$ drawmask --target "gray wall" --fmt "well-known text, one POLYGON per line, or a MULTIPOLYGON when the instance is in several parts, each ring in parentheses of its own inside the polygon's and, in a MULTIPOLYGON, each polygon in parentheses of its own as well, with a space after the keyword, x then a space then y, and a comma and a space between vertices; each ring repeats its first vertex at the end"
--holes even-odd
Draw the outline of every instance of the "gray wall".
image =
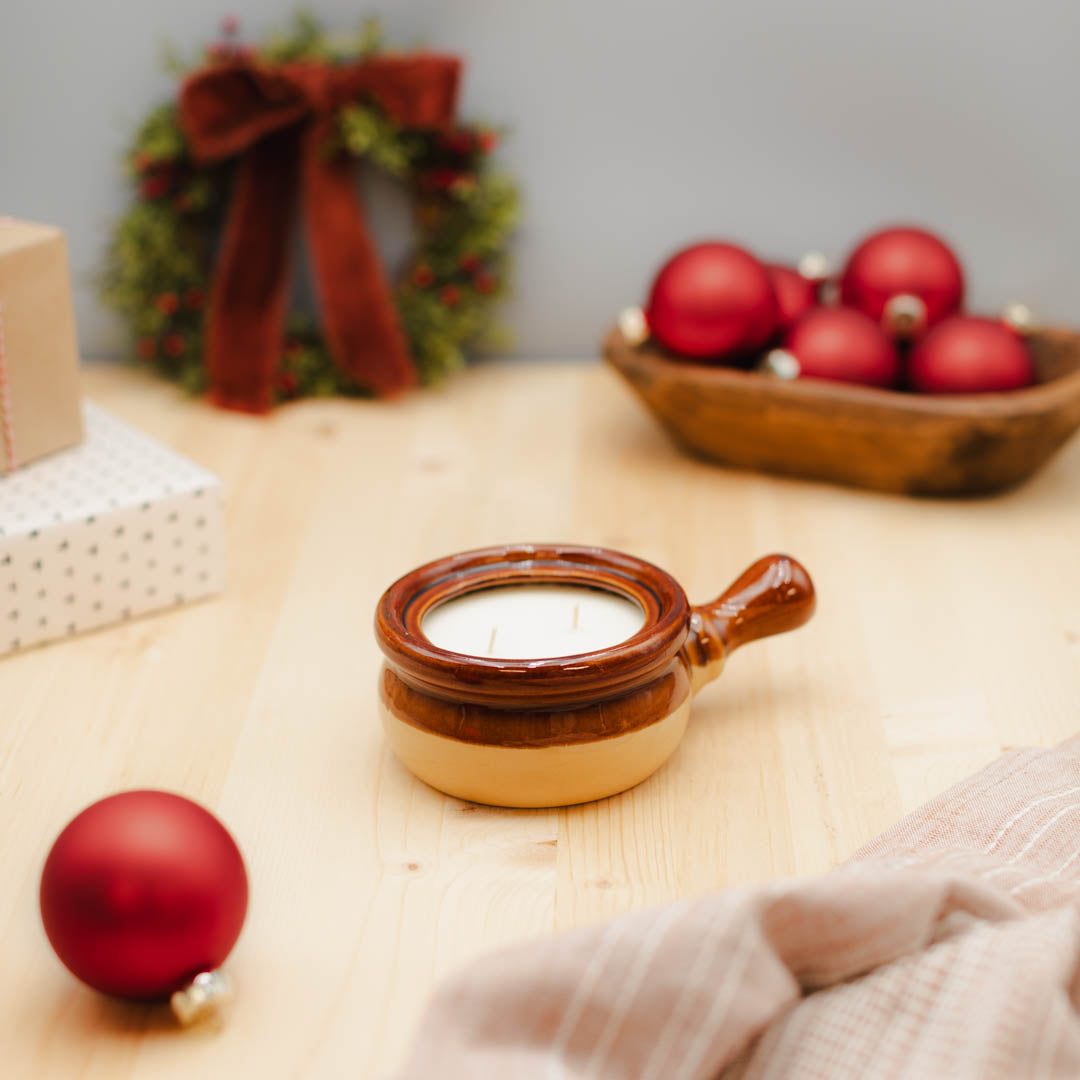
MULTIPOLYGON (((617 308, 640 297, 652 270, 667 251, 703 234, 737 239, 770 256, 795 256, 810 246, 840 254, 864 228, 889 219, 914 219, 941 227, 960 248, 968 264, 974 303, 991 308, 1010 298, 1025 298, 1050 318, 1079 319, 1080 155, 1076 115, 1080 100, 1080 5, 1073 0, 906 0, 900 4, 860 0, 675 0, 645 4, 614 0, 384 0, 380 11, 391 38, 461 51, 468 59, 466 112, 514 127, 502 155, 526 189, 526 215, 517 240, 517 295, 506 312, 521 354, 588 354, 617 308)), ((190 50, 215 32, 221 11, 233 9, 254 37, 295 10, 294 0, 183 0, 0 0, 0 212, 61 224, 70 234, 84 352, 99 355, 117 347, 117 328, 95 302, 91 280, 111 218, 126 204, 116 160, 135 122, 172 85, 157 63, 164 39, 190 50)), ((339 0, 319 0, 312 6, 329 25, 350 26, 369 9, 339 0)))

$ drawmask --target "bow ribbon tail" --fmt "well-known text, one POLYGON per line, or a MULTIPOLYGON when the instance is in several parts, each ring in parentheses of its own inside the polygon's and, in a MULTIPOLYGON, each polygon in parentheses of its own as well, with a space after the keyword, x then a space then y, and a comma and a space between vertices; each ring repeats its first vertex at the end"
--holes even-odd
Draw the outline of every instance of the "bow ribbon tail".
POLYGON ((400 393, 417 382, 417 375, 375 244, 359 204, 351 164, 344 154, 332 159, 325 152, 333 121, 325 118, 308 125, 304 133, 302 190, 308 243, 325 336, 340 371, 381 395, 400 393))
POLYGON ((298 178, 298 131, 294 128, 265 137, 247 150, 238 167, 209 302, 205 350, 212 399, 224 408, 255 413, 266 412, 273 404, 273 378, 280 358, 291 274, 290 241, 298 178))

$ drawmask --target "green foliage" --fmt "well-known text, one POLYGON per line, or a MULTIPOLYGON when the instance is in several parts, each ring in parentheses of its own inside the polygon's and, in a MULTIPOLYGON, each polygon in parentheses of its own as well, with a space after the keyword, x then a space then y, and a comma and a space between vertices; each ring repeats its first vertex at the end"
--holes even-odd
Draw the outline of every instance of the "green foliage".
POLYGON ((372 105, 349 105, 342 110, 338 119, 338 134, 340 145, 352 156, 358 158, 366 157, 375 165, 396 177, 407 180, 414 164, 424 151, 424 136, 415 133, 403 132, 372 105))
POLYGON ((383 50, 382 30, 377 19, 365 19, 355 32, 334 33, 326 31, 310 12, 302 11, 295 15, 291 30, 273 33, 257 50, 259 57, 268 62, 318 61, 332 63, 352 62, 383 50))
MULTIPOLYGON (((414 197, 414 250, 394 295, 421 380, 430 383, 463 366, 467 346, 495 338, 491 309, 507 289, 509 270, 507 245, 518 216, 518 190, 509 178, 491 170, 490 158, 498 135, 490 128, 464 125, 444 133, 403 132, 370 101, 358 100, 341 109, 327 154, 345 154, 386 171, 409 187, 414 197)), ((193 392, 203 391, 206 381, 202 359, 203 325, 217 235, 228 198, 229 167, 201 167, 190 158, 173 103, 154 108, 139 127, 126 158, 137 199, 114 227, 102 277, 102 298, 128 320, 135 354, 193 392)), ((340 375, 315 323, 296 313, 288 321, 277 378, 278 399, 337 394, 365 394, 367 389, 340 375)), ((308 13, 298 14, 290 32, 273 35, 253 52, 262 63, 314 62, 335 64, 358 62, 384 48, 377 22, 366 22, 354 33, 330 34, 308 13)), ((229 40, 206 50, 207 63, 244 54, 242 48, 229 40)), ((189 69, 171 52, 167 66, 178 75, 189 69)))
POLYGON ((136 135, 135 142, 137 153, 156 163, 175 161, 186 156, 186 145, 177 120, 175 107, 170 103, 154 108, 144 121, 136 135))

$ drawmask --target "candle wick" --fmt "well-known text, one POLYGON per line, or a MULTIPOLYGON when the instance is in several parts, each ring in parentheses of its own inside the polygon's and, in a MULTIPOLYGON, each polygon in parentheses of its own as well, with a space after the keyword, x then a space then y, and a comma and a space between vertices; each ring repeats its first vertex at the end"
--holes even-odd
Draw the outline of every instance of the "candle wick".
POLYGON ((574 603, 573 613, 572 630, 575 630, 579 628, 580 612, 580 602, 574 603))
POLYGON ((488 648, 488 654, 493 655, 494 646, 497 632, 497 625, 492 627, 488 648))

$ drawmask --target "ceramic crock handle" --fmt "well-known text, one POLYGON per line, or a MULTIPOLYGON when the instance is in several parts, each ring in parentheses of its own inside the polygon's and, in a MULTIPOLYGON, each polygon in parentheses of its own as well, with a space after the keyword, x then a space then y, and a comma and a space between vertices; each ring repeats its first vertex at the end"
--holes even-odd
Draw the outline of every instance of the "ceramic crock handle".
POLYGON ((692 607, 690 636, 685 646, 694 692, 720 674, 727 656, 738 647, 751 641, 797 628, 809 620, 815 609, 815 590, 809 575, 799 562, 785 555, 769 555, 755 562, 713 603, 692 607))

